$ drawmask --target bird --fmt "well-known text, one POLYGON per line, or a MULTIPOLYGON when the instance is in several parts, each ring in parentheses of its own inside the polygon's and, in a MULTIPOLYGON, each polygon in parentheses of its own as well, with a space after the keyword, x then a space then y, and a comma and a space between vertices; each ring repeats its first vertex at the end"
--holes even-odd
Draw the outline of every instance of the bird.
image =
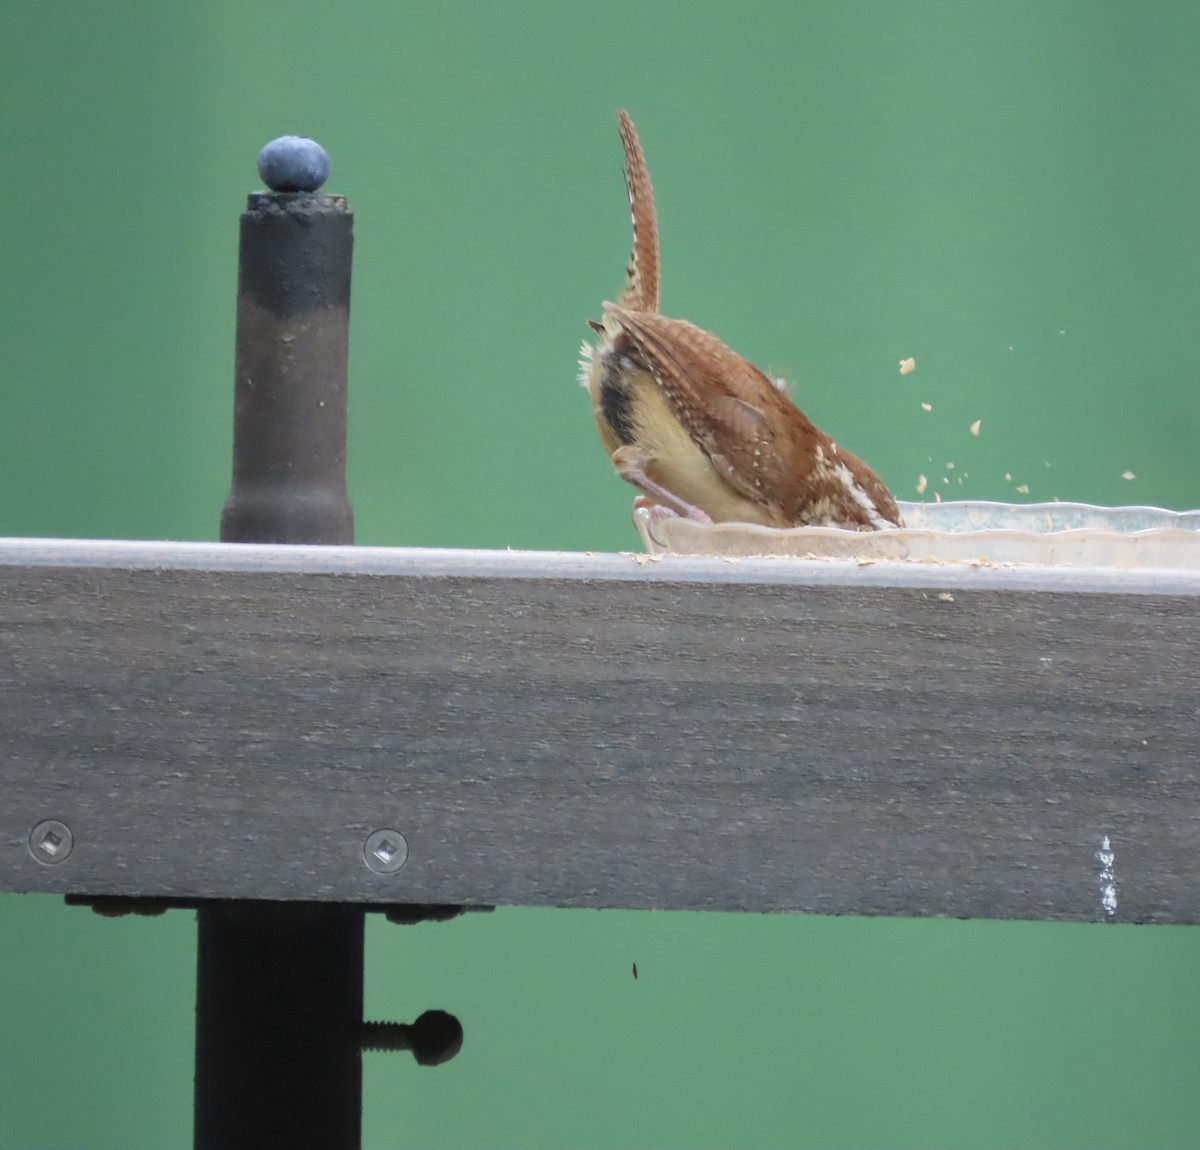
POLYGON ((901 513, 888 487, 868 465, 814 425, 777 382, 706 329, 660 314, 660 250, 653 190, 637 130, 624 110, 617 113, 634 237, 624 287, 616 302, 603 302, 603 321, 587 321, 599 338, 582 342, 579 381, 589 392, 600 439, 618 475, 640 492, 634 507, 647 507, 655 517, 685 517, 702 523, 739 522, 777 528, 824 526, 863 531, 902 527, 901 513))

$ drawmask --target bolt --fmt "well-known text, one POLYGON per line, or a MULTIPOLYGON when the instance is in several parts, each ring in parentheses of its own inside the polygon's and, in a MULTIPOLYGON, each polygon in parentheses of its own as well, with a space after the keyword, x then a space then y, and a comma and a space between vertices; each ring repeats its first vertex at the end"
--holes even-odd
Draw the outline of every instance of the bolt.
POLYGON ((367 1051, 410 1051, 419 1065, 428 1066, 441 1064, 453 1058, 462 1047, 463 1030, 458 1018, 442 1010, 427 1010, 411 1024, 384 1022, 363 1022, 361 1036, 361 1047, 367 1051))
POLYGON ((383 829, 372 832, 366 839, 363 850, 363 855, 366 866, 375 873, 384 874, 395 873, 405 865, 408 857, 408 844, 403 835, 394 830, 383 829))
POLYGON ((29 850, 31 855, 37 862, 48 865, 61 863, 71 854, 73 847, 73 835, 69 827, 63 822, 51 819, 40 822, 33 827, 29 836, 29 850))

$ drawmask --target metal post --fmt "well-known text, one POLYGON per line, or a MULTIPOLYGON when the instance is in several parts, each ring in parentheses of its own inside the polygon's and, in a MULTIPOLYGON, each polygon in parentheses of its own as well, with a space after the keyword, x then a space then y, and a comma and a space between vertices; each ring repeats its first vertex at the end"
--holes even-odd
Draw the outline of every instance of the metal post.
POLYGON ((353 516, 346 492, 346 420, 348 343, 353 217, 344 198, 303 192, 253 193, 241 219, 236 341, 233 484, 221 518, 221 539, 228 542, 352 544, 353 516))
MULTIPOLYGON (((241 221, 236 351, 233 485, 221 518, 221 541, 352 544, 353 518, 345 487, 347 361, 353 218, 343 197, 314 194, 328 172, 328 161, 319 145, 292 137, 268 145, 260 158, 260 173, 274 191, 252 195, 241 221)), ((266 1147, 320 1146, 329 1150, 357 1150, 361 1143, 361 1057, 364 919, 362 910, 344 906, 228 902, 202 905, 198 911, 195 1150, 262 1150, 266 1147)))
POLYGON ((319 1147, 337 1150, 361 1145, 361 1063, 364 913, 354 907, 296 904, 215 903, 199 908, 194 1145, 197 1150, 319 1147))

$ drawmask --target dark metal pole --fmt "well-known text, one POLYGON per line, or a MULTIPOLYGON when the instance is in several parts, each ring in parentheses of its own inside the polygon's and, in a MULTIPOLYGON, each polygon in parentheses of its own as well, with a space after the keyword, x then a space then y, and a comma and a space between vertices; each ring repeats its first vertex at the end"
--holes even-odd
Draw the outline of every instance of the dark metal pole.
POLYGON ((236 1150, 315 1147, 355 1150, 361 1145, 361 1063, 364 913, 353 907, 312 904, 215 903, 199 908, 195 1105, 195 1147, 199 1150, 236 1150))
POLYGON ((221 518, 221 540, 230 542, 352 544, 353 516, 346 492, 346 423, 348 343, 353 217, 344 198, 303 192, 253 193, 241 219, 236 343, 233 484, 221 518))
MULTIPOLYGON (((233 485, 220 520, 223 542, 353 543, 353 518, 345 487, 347 361, 353 218, 343 198, 314 194, 328 173, 328 159, 314 142, 291 137, 266 146, 259 170, 274 192, 252 195, 241 221, 236 358, 233 485)), ((262 1150, 273 1147, 355 1150, 361 1146, 361 1058, 364 912, 344 906, 227 902, 202 905, 198 912, 195 1150, 262 1150)))

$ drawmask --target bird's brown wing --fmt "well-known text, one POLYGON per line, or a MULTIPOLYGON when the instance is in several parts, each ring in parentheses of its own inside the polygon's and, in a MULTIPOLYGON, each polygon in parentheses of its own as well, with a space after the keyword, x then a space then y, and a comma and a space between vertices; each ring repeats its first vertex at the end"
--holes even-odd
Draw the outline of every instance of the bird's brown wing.
POLYGON ((724 482, 742 497, 764 505, 776 502, 779 493, 788 491, 805 469, 804 452, 810 454, 824 436, 759 369, 729 348, 717 337, 688 322, 651 313, 633 312, 607 302, 604 307, 619 323, 666 396, 676 416, 712 462, 724 482))

